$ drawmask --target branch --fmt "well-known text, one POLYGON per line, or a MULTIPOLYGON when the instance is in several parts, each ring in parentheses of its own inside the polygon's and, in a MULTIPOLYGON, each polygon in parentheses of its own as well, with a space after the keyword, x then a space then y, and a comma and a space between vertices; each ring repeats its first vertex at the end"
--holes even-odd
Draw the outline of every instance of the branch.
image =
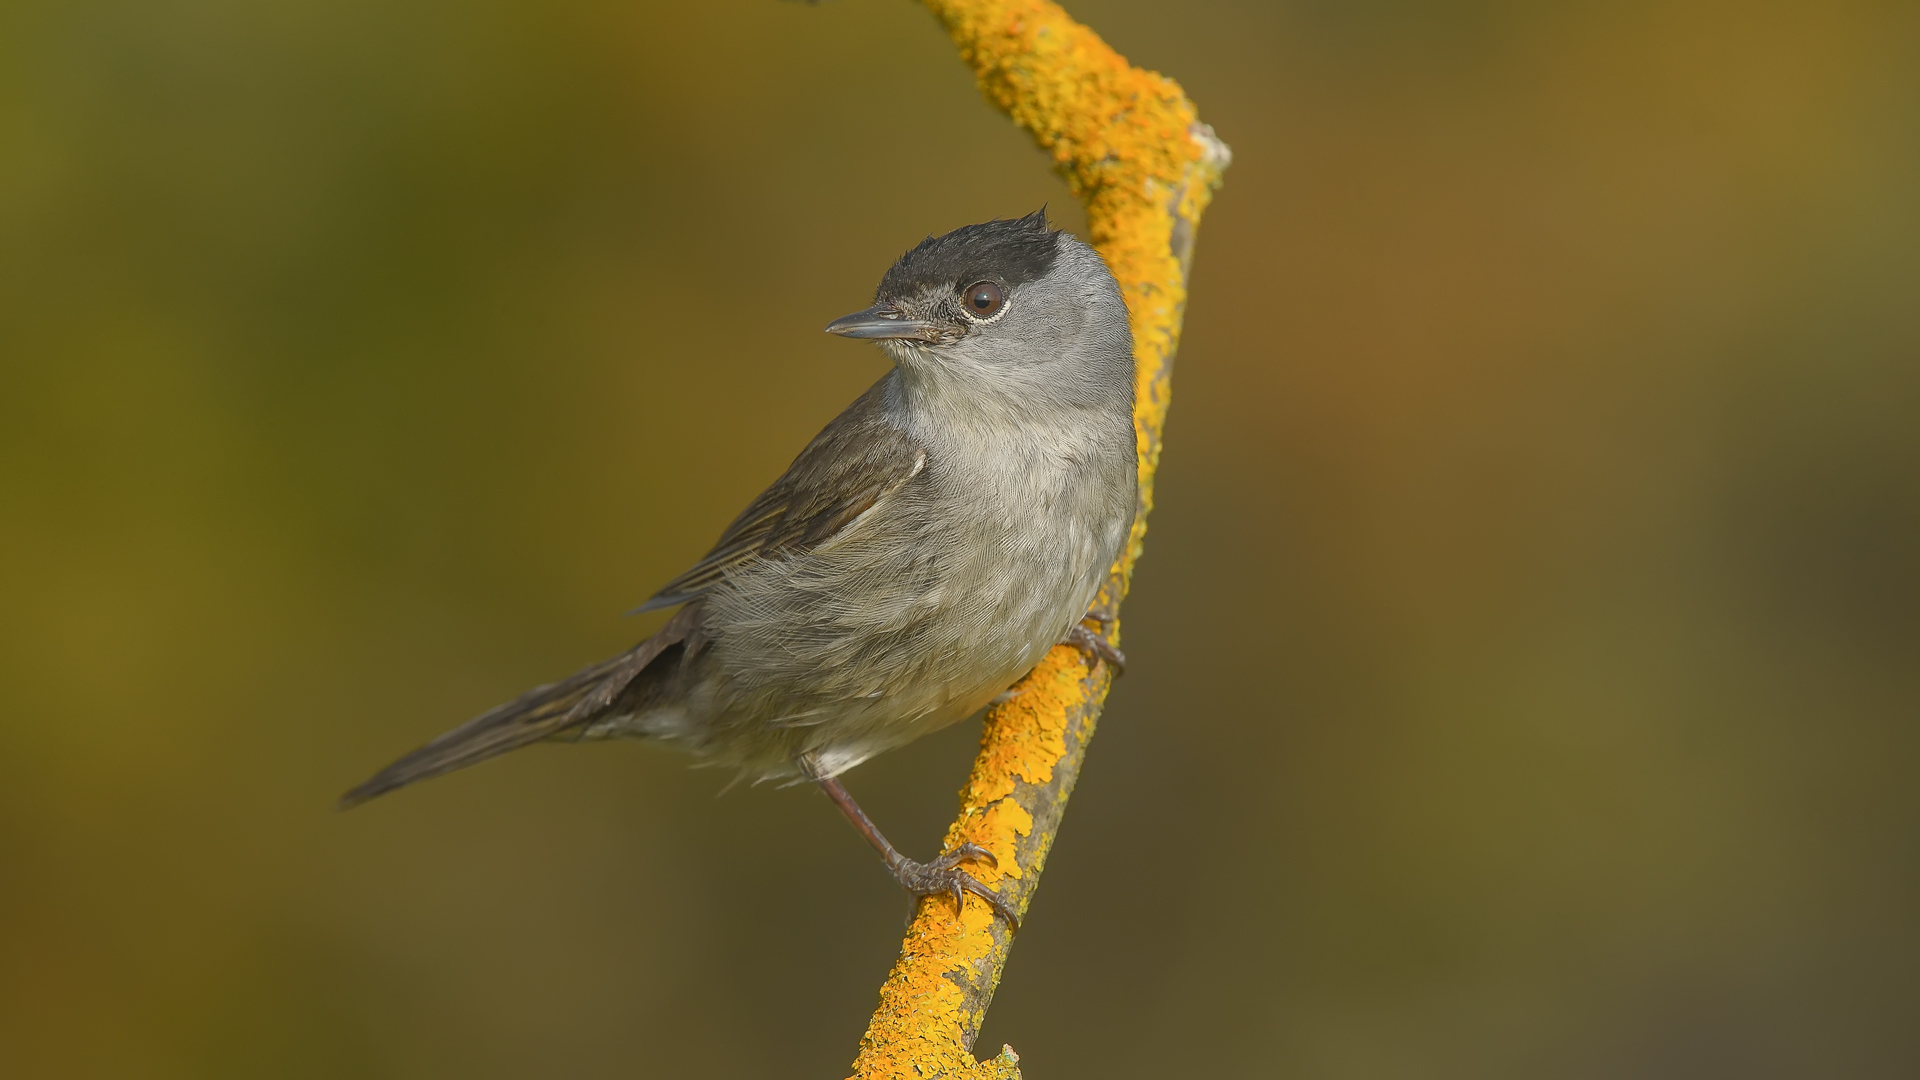
MULTIPOLYGON (((1099 605, 1116 615, 1142 548, 1168 400, 1170 374, 1184 312, 1187 278, 1199 219, 1232 156, 1171 79, 1136 68, 1049 0, 924 0, 949 31, 987 97, 1032 134, 1088 210, 1089 241, 1103 254, 1128 303, 1137 367, 1136 423, 1140 457, 1139 511, 1127 546, 1102 592, 1099 605)), ((968 840, 994 853, 1001 869, 969 868, 1026 914, 1109 689, 1110 669, 1090 671, 1079 650, 1058 645, 987 718, 980 750, 943 850, 968 840)), ((1012 933, 978 900, 966 903, 957 921, 944 897, 920 904, 854 1063, 855 1078, 1018 1078, 1017 1057, 1009 1047, 989 1062, 977 1062, 970 1053, 1007 959, 1012 933)))

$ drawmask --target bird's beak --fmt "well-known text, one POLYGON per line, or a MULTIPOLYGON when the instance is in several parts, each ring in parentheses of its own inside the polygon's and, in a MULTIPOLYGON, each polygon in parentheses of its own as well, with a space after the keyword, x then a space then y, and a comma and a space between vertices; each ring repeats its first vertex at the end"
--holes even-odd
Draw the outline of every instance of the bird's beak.
POLYGON ((883 303, 836 319, 825 327, 825 332, 856 339, 906 339, 932 342, 938 327, 932 323, 904 318, 902 313, 892 305, 883 303))

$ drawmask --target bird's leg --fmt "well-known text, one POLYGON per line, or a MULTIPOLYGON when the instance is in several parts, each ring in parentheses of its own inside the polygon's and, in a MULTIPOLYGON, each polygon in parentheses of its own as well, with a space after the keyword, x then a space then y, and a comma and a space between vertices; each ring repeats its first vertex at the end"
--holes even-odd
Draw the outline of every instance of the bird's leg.
POLYGON ((1080 622, 1075 623, 1063 642, 1081 650, 1086 656, 1090 666, 1096 662, 1105 662, 1111 667, 1116 677, 1125 674, 1126 656, 1110 642, 1108 634, 1118 617, 1110 611, 1097 606, 1090 609, 1080 622), (1086 626, 1087 621, 1098 623, 1100 627, 1098 631, 1086 626))
POLYGON ((990 852, 972 843, 964 843, 927 863, 916 862, 900 854, 878 830, 843 785, 835 778, 815 777, 815 781, 854 826, 880 854, 895 880, 915 898, 946 893, 955 899, 957 918, 963 906, 964 894, 970 892, 984 900, 1017 932, 1020 921, 1011 903, 960 868, 959 864, 970 859, 983 859, 997 868, 997 860, 990 852))

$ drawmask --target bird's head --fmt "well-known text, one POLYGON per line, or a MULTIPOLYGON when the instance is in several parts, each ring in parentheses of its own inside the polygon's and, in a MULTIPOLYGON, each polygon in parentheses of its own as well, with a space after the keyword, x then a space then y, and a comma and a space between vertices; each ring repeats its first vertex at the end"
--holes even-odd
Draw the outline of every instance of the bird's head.
POLYGON ((1111 273, 1093 250, 1067 233, 1050 229, 1043 209, 1025 217, 965 226, 939 237, 929 237, 902 256, 884 275, 872 306, 831 322, 826 332, 879 342, 899 368, 942 381, 985 382, 1008 387, 1069 380, 1132 387, 1132 351, 1125 307, 1111 273))

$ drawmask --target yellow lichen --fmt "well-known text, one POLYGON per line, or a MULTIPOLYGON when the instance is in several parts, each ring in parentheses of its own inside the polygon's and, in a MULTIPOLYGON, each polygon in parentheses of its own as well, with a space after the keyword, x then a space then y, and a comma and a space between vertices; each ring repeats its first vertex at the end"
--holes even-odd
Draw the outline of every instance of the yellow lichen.
MULTIPOLYGON (((1185 304, 1185 270, 1175 240, 1176 227, 1195 228, 1224 162, 1210 158, 1194 108, 1174 81, 1132 65, 1048 0, 924 0, 949 31, 986 96, 1032 134, 1088 210, 1089 238, 1115 274, 1129 309, 1137 365, 1136 426, 1140 450, 1141 511, 1100 602, 1116 610, 1140 553, 1168 401, 1168 380, 1185 304)), ((856 1078, 1018 1078, 1018 1057, 1009 1050, 986 1062, 975 1061, 965 1044, 982 1019, 953 974, 985 971, 990 987, 1005 954, 991 910, 970 896, 956 921, 950 898, 935 897, 922 901, 853 1066, 856 1078)), ((992 708, 947 846, 970 840, 995 854, 1000 871, 972 863, 984 884, 1023 878, 1045 854, 1043 842, 1023 868, 1017 858, 1021 841, 1032 834, 1034 815, 1013 798, 1020 784, 1046 786, 1068 750, 1069 722, 1078 714, 1090 724, 1106 694, 1107 678, 1093 678, 1079 652, 1063 645, 1052 650, 1007 702, 992 708)))

